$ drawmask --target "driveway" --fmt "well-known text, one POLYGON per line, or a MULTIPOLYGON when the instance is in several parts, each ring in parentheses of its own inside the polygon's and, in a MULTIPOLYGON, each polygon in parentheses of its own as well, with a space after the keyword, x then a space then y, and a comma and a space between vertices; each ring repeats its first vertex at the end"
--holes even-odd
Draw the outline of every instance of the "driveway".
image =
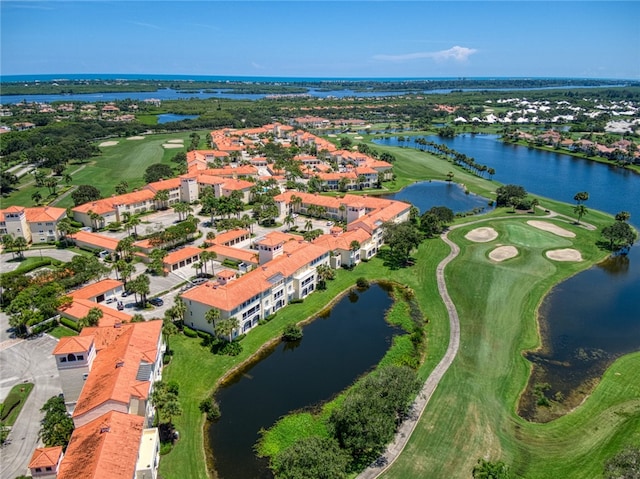
MULTIPOLYGON (((62 392, 59 378, 54 358, 51 353, 57 343, 56 339, 45 334, 31 339, 19 341, 6 340, 0 343, 0 399, 4 401, 12 386, 25 382, 33 382, 35 385, 8 437, 8 443, 3 446, 0 453, 2 459, 0 463, 0 477, 9 479, 28 473, 27 466, 35 448, 41 446, 38 435, 43 414, 39 411, 48 399, 62 392)), ((6 319, 1 319, 2 331, 6 330, 6 319)))

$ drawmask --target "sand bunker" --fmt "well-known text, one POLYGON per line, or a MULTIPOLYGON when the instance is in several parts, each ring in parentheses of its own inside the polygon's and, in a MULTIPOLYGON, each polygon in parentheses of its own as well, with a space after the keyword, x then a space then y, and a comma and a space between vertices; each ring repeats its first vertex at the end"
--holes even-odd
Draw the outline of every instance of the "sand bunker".
POLYGON ((106 141, 101 143, 97 146, 101 147, 105 147, 114 146, 118 144, 118 141, 106 141))
POLYGON ((133 137, 128 137, 127 140, 142 140, 146 137, 142 136, 131 136, 133 137))
POLYGON ((529 225, 542 230, 550 232, 559 236, 570 238, 574 238, 576 235, 572 232, 555 225, 555 224, 543 221, 538 221, 532 220, 527 222, 529 225))
POLYGON ((492 250, 489 254, 489 258, 494 261, 499 262, 512 258, 518 255, 518 251, 516 247, 512 246, 500 246, 492 250))
POLYGON ((465 235, 465 238, 471 241, 476 242, 488 242, 493 240, 497 238, 498 234, 493 228, 487 227, 480 227, 482 228, 477 228, 469 232, 465 235))
POLYGON ((359 140, 363 139, 363 137, 361 136, 355 136, 354 139, 359 140))
POLYGON ((582 257, 580 251, 573 249, 559 249, 555 250, 551 250, 546 252, 546 256, 550 259, 556 261, 571 261, 575 262, 582 261, 582 257))
POLYGON ((174 144, 168 143, 164 143, 166 144, 162 144, 163 148, 167 149, 176 148, 183 148, 184 145, 180 144, 178 144, 172 143, 174 144))
POLYGON ((331 137, 334 138, 338 136, 335 134, 328 134, 328 137, 331 137))
POLYGON ((170 139, 172 140, 168 140, 167 143, 184 143, 184 140, 182 139, 170 139))

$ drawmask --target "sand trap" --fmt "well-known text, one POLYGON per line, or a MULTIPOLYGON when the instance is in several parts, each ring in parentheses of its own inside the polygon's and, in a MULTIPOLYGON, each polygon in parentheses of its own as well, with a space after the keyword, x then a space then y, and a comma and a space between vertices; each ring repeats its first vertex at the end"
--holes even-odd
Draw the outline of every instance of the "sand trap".
POLYGON ((559 236, 570 238, 574 238, 576 235, 572 232, 555 225, 555 224, 543 221, 538 221, 532 220, 527 222, 529 225, 542 230, 550 232, 559 236))
POLYGON ((106 141, 101 143, 97 146, 101 147, 105 147, 114 146, 118 144, 118 141, 106 141))
POLYGON ((582 257, 580 251, 573 249, 559 249, 555 250, 551 250, 546 252, 546 256, 550 259, 556 261, 571 261, 575 262, 582 261, 582 257))
POLYGON ((334 138, 338 136, 335 134, 328 134, 328 137, 334 138))
POLYGON ((184 143, 184 140, 182 139, 170 139, 172 140, 168 140, 167 143, 184 143))
POLYGON ((142 140, 146 138, 143 136, 131 136, 133 137, 128 137, 127 140, 142 140))
POLYGON ((471 241, 476 242, 488 242, 493 240, 497 238, 498 234, 493 228, 487 227, 480 227, 482 228, 477 228, 471 231, 465 235, 465 238, 471 241))
POLYGON ((164 143, 166 144, 162 144, 162 145, 165 149, 178 148, 182 148, 185 146, 181 144, 176 144, 164 143))
POLYGON ((355 136, 354 139, 359 140, 364 138, 361 136, 355 136))
POLYGON ((499 262, 512 258, 518 255, 518 251, 516 247, 512 246, 500 246, 492 250, 489 254, 489 258, 494 261, 499 262))

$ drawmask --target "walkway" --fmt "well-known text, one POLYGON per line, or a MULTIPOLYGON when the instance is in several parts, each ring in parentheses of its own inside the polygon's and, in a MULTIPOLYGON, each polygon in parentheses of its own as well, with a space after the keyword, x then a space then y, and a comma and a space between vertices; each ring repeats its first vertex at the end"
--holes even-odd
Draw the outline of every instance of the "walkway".
POLYGON ((445 268, 452 260, 456 258, 460 251, 459 247, 447 237, 448 232, 442 235, 443 241, 450 246, 451 250, 448 256, 440 262, 437 267, 436 274, 438 289, 449 315, 450 327, 450 336, 448 348, 441 360, 424 383, 421 390, 412 406, 408 418, 402 423, 397 432, 394 441, 387 448, 381 457, 359 475, 357 479, 373 479, 378 477, 390 467, 399 456, 407 444, 429 401, 440 381, 453 362, 458 352, 460 341, 460 326, 457 311, 447 291, 444 275, 445 268))
MULTIPOLYGON (((450 246, 451 250, 448 256, 439 263, 436 272, 436 276, 439 293, 448 312, 450 324, 450 336, 448 348, 441 360, 424 383, 416 399, 412 405, 408 418, 401 424, 392 443, 388 445, 384 453, 370 466, 357 476, 358 479, 375 479, 389 469, 403 451, 435 390, 446 372, 453 362, 458 352, 460 340, 460 326, 457 311, 448 293, 444 276, 444 269, 452 260, 456 258, 460 251, 459 247, 448 238, 448 230, 441 237, 444 242, 450 246)), ((514 218, 514 216, 503 216, 505 217, 484 218, 451 227, 450 231, 458 228, 488 221, 514 218)), ((540 217, 532 216, 532 218, 556 218, 575 224, 575 220, 571 217, 547 210, 548 214, 540 217)), ((584 222, 579 225, 587 229, 594 230, 595 226, 584 222)))

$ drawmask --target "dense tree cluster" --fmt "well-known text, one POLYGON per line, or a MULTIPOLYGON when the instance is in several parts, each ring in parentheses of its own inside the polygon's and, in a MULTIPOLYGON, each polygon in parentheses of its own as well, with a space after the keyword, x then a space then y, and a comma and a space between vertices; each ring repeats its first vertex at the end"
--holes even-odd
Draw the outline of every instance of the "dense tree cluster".
POLYGON ((78 206, 87 203, 95 201, 101 198, 101 193, 95 186, 91 185, 79 185, 71 194, 75 206, 78 206))
POLYGON ((500 207, 503 206, 517 206, 520 202, 526 198, 527 194, 526 190, 522 186, 510 184, 502 186, 496 189, 496 206, 500 207))
POLYGON ((46 447, 61 446, 66 449, 74 429, 74 424, 72 418, 68 415, 63 397, 61 396, 54 396, 45 403, 41 410, 45 415, 41 422, 40 437, 46 447))

